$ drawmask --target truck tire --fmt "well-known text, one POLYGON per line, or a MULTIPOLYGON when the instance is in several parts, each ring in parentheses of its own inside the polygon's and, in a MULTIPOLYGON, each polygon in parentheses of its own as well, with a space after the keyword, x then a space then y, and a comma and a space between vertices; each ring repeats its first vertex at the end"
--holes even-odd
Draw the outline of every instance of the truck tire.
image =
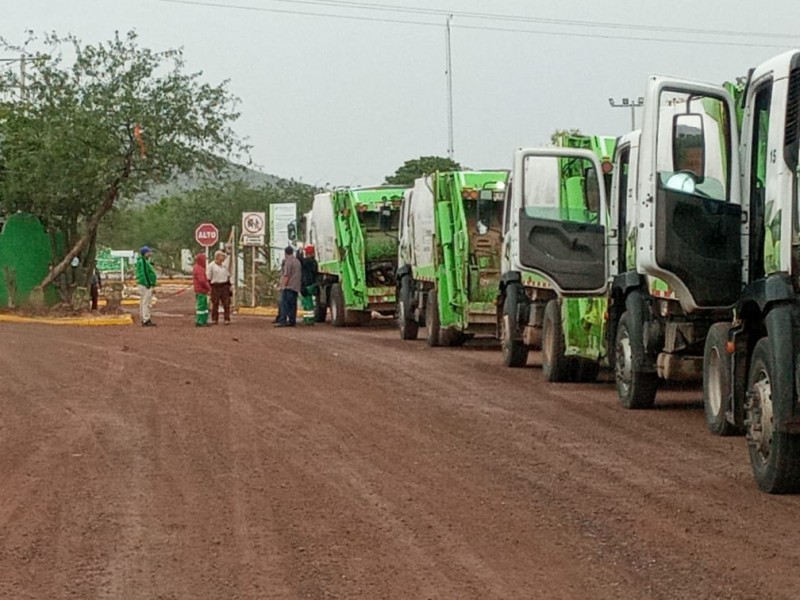
POLYGON ((775 371, 775 360, 768 337, 764 337, 757 343, 753 352, 748 379, 748 402, 746 406, 746 423, 750 458, 754 477, 759 488, 767 493, 778 494, 797 492, 800 488, 800 436, 774 431, 772 393, 771 384, 775 371))
POLYGON ((592 383, 596 381, 600 371, 600 365, 597 361, 581 357, 575 359, 577 363, 577 381, 581 383, 592 383))
POLYGON ((732 326, 727 323, 715 323, 710 328, 706 339, 703 364, 703 394, 705 418, 707 427, 712 434, 720 436, 727 436, 738 435, 742 433, 741 429, 728 422, 726 414, 730 409, 730 398, 732 391, 731 373, 732 357, 727 351, 728 334, 732 326))
POLYGON ((459 347, 464 345, 467 340, 467 336, 461 332, 451 328, 440 329, 440 345, 447 347, 459 347))
POLYGON ((372 319, 370 311, 364 311, 350 310, 345 307, 345 324, 349 327, 360 327, 369 324, 372 319))
POLYGON ((505 366, 513 368, 523 367, 527 365, 529 348, 518 336, 518 313, 519 299, 522 292, 517 284, 509 284, 506 288, 506 293, 503 305, 503 311, 500 324, 500 337, 503 359, 505 366))
POLYGON ((438 307, 438 293, 435 288, 427 292, 426 311, 427 337, 426 340, 429 347, 437 347, 441 345, 441 336, 440 317, 438 307))
POLYGON ((560 383, 569 381, 571 372, 576 370, 576 365, 573 360, 565 356, 565 341, 561 316, 560 304, 558 300, 553 299, 548 302, 545 308, 543 328, 542 355, 542 368, 545 379, 549 382, 560 383))
POLYGON ((330 300, 331 320, 333 327, 346 327, 346 314, 344 302, 344 297, 341 285, 342 284, 336 283, 331 286, 330 295, 330 300))
POLYGON ((331 297, 329 289, 326 295, 325 290, 321 290, 317 298, 317 301, 315 305, 315 323, 324 323, 326 320, 328 307, 324 299, 331 297))
POLYGON ((417 340, 419 329, 419 323, 414 319, 413 308, 413 293, 411 283, 408 276, 401 278, 397 307, 397 321, 401 339, 406 340, 417 340))
POLYGON ((640 366, 644 353, 642 323, 632 319, 630 311, 626 310, 619 321, 615 343, 615 376, 618 395, 622 406, 627 409, 645 409, 653 406, 658 385, 657 373, 643 371, 640 366))

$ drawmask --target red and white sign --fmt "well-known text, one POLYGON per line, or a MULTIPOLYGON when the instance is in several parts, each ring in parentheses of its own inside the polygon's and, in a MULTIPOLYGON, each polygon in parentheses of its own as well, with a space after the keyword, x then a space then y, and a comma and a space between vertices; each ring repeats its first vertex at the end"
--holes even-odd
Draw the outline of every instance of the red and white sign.
POLYGON ((198 244, 204 247, 210 247, 216 245, 219 239, 219 232, 216 226, 211 223, 202 223, 197 228, 195 232, 195 238, 198 244))

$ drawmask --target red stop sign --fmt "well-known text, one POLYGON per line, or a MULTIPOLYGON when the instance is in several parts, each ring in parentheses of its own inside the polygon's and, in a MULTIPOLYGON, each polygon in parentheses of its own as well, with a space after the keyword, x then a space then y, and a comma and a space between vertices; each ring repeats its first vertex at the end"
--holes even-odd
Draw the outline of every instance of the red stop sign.
POLYGON ((198 244, 204 247, 210 247, 215 245, 219 239, 219 233, 217 227, 211 223, 202 223, 197 228, 195 232, 195 238, 198 244))

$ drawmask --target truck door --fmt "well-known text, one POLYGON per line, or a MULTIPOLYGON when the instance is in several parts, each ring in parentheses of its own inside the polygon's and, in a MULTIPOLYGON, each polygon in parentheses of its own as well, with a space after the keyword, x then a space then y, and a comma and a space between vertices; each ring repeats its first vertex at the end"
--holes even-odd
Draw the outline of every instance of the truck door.
POLYGON ((606 292, 608 281, 608 268, 606 246, 606 234, 608 219, 608 207, 600 162, 594 153, 588 150, 562 148, 522 149, 515 154, 514 180, 511 196, 512 206, 508 216, 511 220, 512 260, 518 270, 536 273, 545 277, 559 294, 567 296, 599 295, 606 292))
POLYGON ((653 76, 648 83, 641 140, 637 197, 639 238, 637 245, 637 269, 640 273, 662 279, 674 290, 684 310, 689 313, 702 309, 725 308, 735 303, 742 288, 742 247, 743 219, 739 188, 738 140, 734 103, 729 95, 722 87, 653 76))

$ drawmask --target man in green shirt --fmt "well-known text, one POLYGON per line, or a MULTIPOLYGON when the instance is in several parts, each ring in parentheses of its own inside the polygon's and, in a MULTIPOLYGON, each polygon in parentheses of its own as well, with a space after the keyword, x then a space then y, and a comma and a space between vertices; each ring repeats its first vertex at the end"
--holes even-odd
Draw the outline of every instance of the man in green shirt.
POLYGON ((154 268, 150 260, 152 252, 149 247, 145 246, 140 249, 139 256, 136 263, 136 277, 139 288, 140 302, 139 306, 141 325, 147 327, 156 325, 151 320, 151 306, 153 294, 157 281, 157 276, 154 268))

